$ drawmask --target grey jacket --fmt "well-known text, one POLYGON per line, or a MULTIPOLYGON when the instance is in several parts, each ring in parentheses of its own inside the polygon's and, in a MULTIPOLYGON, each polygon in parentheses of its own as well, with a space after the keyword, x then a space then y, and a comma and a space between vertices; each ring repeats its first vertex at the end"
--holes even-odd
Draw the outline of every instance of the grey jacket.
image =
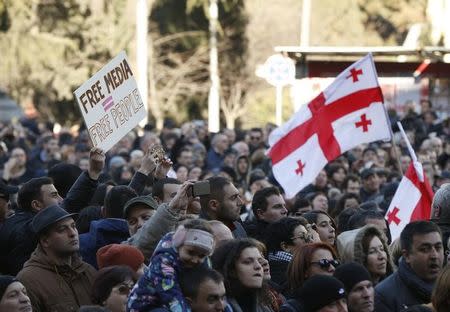
POLYGON ((148 220, 144 224, 137 232, 126 241, 122 243, 127 244, 137 247, 144 255, 146 263, 150 259, 160 239, 168 232, 174 231, 180 217, 178 213, 170 209, 168 204, 162 203, 158 208, 154 215, 148 220))

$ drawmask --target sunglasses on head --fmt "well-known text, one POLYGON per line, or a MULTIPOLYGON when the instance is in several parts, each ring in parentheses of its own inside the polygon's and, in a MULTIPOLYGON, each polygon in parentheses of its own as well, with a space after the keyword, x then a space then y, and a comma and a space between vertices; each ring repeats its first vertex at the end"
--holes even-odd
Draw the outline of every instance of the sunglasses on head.
POLYGON ((339 266, 340 262, 337 260, 320 259, 319 261, 315 262, 311 262, 311 264, 315 264, 319 265, 322 269, 328 269, 332 264, 335 268, 339 266))

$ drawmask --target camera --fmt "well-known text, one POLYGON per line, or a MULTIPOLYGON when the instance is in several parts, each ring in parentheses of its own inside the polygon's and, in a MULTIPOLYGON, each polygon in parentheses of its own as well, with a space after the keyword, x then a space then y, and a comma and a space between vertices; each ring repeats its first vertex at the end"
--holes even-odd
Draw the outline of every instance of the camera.
POLYGON ((194 183, 191 189, 193 198, 194 197, 196 197, 208 195, 210 194, 210 182, 208 181, 202 181, 194 183))

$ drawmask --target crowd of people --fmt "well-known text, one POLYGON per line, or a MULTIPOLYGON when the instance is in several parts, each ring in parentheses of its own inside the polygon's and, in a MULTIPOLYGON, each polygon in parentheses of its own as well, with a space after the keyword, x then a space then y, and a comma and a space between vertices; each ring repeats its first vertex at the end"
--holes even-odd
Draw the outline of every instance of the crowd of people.
POLYGON ((411 158, 395 127, 393 141, 372 143, 354 148, 328 164, 313 181, 293 198, 286 198, 283 189, 274 178, 270 160, 266 155, 268 137, 275 125, 245 130, 224 129, 215 135, 208 132, 206 123, 197 119, 178 126, 168 118, 159 132, 150 125, 129 133, 107 152, 91 146, 86 129, 53 131, 52 124, 33 119, 25 119, 0 125, 0 312, 29 311, 89 311, 272 312, 298 311, 307 312, 359 312, 450 311, 450 266, 446 265, 450 247, 450 121, 436 113, 429 101, 424 101, 417 107, 411 104, 402 118, 390 111, 391 124, 400 119, 435 192, 430 219, 408 223, 398 239, 392 239, 385 214, 411 158))

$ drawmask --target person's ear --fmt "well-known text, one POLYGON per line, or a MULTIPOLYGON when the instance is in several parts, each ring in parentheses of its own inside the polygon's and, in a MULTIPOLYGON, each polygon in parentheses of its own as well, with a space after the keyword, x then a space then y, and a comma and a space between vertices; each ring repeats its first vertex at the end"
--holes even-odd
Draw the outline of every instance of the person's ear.
POLYGON ((162 202, 162 201, 159 197, 155 196, 153 196, 153 197, 158 204, 158 207, 162 202))
POLYGON ((433 212, 433 218, 435 218, 435 219, 439 218, 441 214, 441 210, 439 206, 436 206, 433 212))
POLYGON ((407 264, 408 263, 410 262, 409 259, 410 254, 406 249, 402 249, 402 256, 405 260, 407 264))
POLYGON ((208 206, 208 210, 215 212, 217 212, 220 208, 220 204, 218 200, 212 199, 210 201, 209 199, 208 206))
POLYGON ((257 209, 256 214, 257 212, 257 216, 255 216, 259 219, 262 219, 264 211, 260 210, 262 209, 257 209))
POLYGON ((44 207, 41 206, 43 206, 41 202, 38 200, 32 200, 31 205, 32 210, 38 212, 44 207))
POLYGON ((39 240, 39 244, 44 248, 48 248, 50 245, 49 238, 47 234, 43 234, 40 238, 39 240))

